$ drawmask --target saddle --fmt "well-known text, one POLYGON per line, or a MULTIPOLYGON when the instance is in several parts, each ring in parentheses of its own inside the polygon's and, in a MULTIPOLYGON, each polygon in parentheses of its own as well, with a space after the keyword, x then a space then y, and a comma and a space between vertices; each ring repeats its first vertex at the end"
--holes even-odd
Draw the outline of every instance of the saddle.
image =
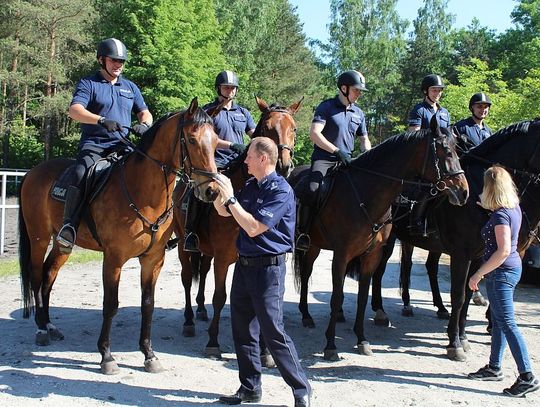
MULTIPOLYGON (((320 184, 314 208, 316 214, 326 203, 333 189, 335 181, 335 176, 338 172, 340 167, 335 167, 330 170, 327 173, 323 178, 320 184)), ((294 187, 295 194, 300 203, 304 203, 306 201, 307 191, 309 187, 309 178, 310 172, 307 168, 300 176, 298 183, 294 187)))

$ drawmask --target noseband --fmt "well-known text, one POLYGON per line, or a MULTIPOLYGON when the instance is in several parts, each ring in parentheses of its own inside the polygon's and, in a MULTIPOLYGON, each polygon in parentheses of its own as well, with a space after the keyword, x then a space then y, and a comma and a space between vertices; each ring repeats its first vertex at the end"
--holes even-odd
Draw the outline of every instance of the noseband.
POLYGON ((441 161, 437 154, 437 142, 440 142, 446 153, 449 152, 447 136, 430 136, 431 140, 427 145, 428 152, 426 150, 422 172, 422 178, 424 178, 424 174, 427 168, 428 162, 430 155, 433 159, 437 179, 433 187, 430 192, 433 196, 440 192, 446 190, 448 187, 445 180, 456 175, 464 174, 464 170, 451 171, 447 168, 446 163, 443 161, 441 166, 441 161))

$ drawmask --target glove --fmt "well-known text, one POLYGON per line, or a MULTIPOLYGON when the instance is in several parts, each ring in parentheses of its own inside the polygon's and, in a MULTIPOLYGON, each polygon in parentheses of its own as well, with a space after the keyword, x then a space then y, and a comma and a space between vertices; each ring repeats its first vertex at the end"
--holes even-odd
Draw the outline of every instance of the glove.
POLYGON ((98 122, 101 126, 105 128, 108 132, 121 131, 121 125, 117 122, 113 120, 108 120, 102 117, 98 122))
POLYGON ((133 128, 132 128, 135 133, 140 136, 148 130, 150 126, 146 123, 141 123, 133 126, 133 128))
POLYGON ((347 154, 339 149, 336 149, 333 154, 336 156, 343 165, 349 165, 351 162, 351 157, 347 154))
POLYGON ((239 154, 241 154, 245 151, 246 147, 245 145, 237 143, 233 143, 230 145, 230 149, 235 152, 239 154))

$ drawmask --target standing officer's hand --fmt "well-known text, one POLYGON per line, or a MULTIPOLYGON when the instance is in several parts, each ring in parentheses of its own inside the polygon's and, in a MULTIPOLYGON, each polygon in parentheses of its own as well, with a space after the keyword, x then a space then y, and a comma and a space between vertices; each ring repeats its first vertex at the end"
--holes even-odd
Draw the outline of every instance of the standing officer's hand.
POLYGON ((133 126, 133 128, 132 128, 135 133, 140 136, 146 132, 149 128, 149 125, 145 123, 141 123, 133 126))
POLYGON ((108 132, 121 131, 121 124, 113 120, 108 120, 103 117, 98 121, 98 124, 105 128, 108 132))
POLYGON ((241 154, 245 151, 246 147, 244 144, 237 143, 233 143, 230 145, 230 149, 235 152, 239 154, 241 154))
POLYGON ((231 182, 229 178, 222 174, 218 174, 215 179, 219 189, 221 198, 222 198, 223 202, 227 201, 230 197, 234 196, 234 191, 231 182))
POLYGON ((347 154, 339 149, 336 149, 333 154, 336 156, 343 165, 349 165, 351 162, 351 157, 347 154))

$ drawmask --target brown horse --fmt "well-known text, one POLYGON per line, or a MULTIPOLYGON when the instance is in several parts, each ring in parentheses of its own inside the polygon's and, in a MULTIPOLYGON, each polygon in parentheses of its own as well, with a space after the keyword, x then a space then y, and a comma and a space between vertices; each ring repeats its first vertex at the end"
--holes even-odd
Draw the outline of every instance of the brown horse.
MULTIPOLYGON (((357 300, 357 313, 354 328, 359 352, 369 355, 372 350, 364 335, 363 322, 371 277, 381 259, 382 247, 389 232, 389 209, 405 183, 414 183, 413 179, 419 177, 435 191, 440 191, 448 195, 450 202, 456 205, 464 205, 468 196, 468 185, 462 170, 455 150, 456 142, 454 135, 447 129, 440 129, 434 117, 430 129, 394 136, 354 160, 351 165, 335 174, 333 188, 311 227, 312 245, 306 253, 296 250, 294 261, 296 277, 301 286, 300 309, 305 327, 315 325, 308 311, 307 300, 307 289, 314 262, 322 248, 334 251, 332 266, 331 318, 326 333, 327 343, 324 352, 324 359, 336 360, 338 356, 335 340, 335 325, 342 312, 344 279, 350 262, 357 259, 361 262, 354 272, 359 280, 359 290, 357 300)), ((292 186, 302 185, 302 180, 307 175, 306 171, 291 174, 290 182, 292 186)))
MULTIPOLYGON (((199 287, 196 301, 198 305, 197 318, 201 320, 208 320, 207 313, 204 304, 204 292, 206 277, 210 267, 210 262, 214 257, 214 275, 215 287, 212 303, 214 311, 213 317, 208 330, 209 340, 205 349, 205 356, 220 358, 221 354, 218 340, 220 315, 225 303, 227 296, 225 283, 229 266, 237 261, 236 238, 238 234, 238 225, 232 217, 220 217, 212 206, 207 218, 202 220, 197 231, 200 241, 200 249, 203 257, 199 268, 200 255, 184 252, 182 243, 178 245, 178 252, 182 267, 182 281, 185 291, 185 304, 183 336, 191 336, 195 334, 191 296, 192 281, 200 276, 199 287)), ((256 98, 258 106, 262 113, 253 137, 260 136, 270 137, 278 146, 279 152, 277 170, 280 174, 285 175, 289 174, 293 166, 292 158, 296 133, 296 125, 293 115, 300 109, 301 100, 287 108, 274 105, 269 106, 263 99, 256 98)), ((238 164, 228 174, 236 191, 243 187, 249 176, 244 163, 245 154, 239 157, 238 164)), ((184 231, 185 215, 178 206, 174 208, 175 233, 183 239, 184 231)), ((183 194, 186 186, 180 182, 175 190, 175 197, 183 194)))
MULTIPOLYGON (((195 97, 187 110, 161 119, 143 135, 141 142, 126 159, 114 168, 107 183, 99 194, 90 204, 84 217, 93 222, 82 222, 77 235, 76 245, 89 249, 103 252, 103 284, 104 290, 102 330, 97 345, 102 356, 101 371, 105 374, 113 374, 119 371, 110 349, 110 332, 112 321, 118 309, 118 288, 122 267, 127 260, 138 256, 141 267, 141 312, 142 316, 139 345, 145 358, 144 365, 146 372, 157 372, 163 370, 152 349, 150 336, 154 301, 154 288, 164 260, 165 245, 172 232, 172 193, 177 174, 181 171, 197 185, 197 196, 207 201, 215 197, 213 179, 217 171, 214 160, 217 139, 211 119, 198 105, 195 97)), ((57 159, 42 163, 27 173, 21 185, 19 220, 20 243, 19 254, 22 290, 24 298, 24 317, 28 318, 35 305, 35 321, 38 327, 35 343, 48 346, 50 339, 63 340, 63 335, 51 322, 49 314, 50 293, 60 268, 70 256, 61 252, 55 238, 52 248, 44 261, 51 238, 55 236, 62 224, 63 204, 50 198, 51 187, 73 160, 57 159)))

